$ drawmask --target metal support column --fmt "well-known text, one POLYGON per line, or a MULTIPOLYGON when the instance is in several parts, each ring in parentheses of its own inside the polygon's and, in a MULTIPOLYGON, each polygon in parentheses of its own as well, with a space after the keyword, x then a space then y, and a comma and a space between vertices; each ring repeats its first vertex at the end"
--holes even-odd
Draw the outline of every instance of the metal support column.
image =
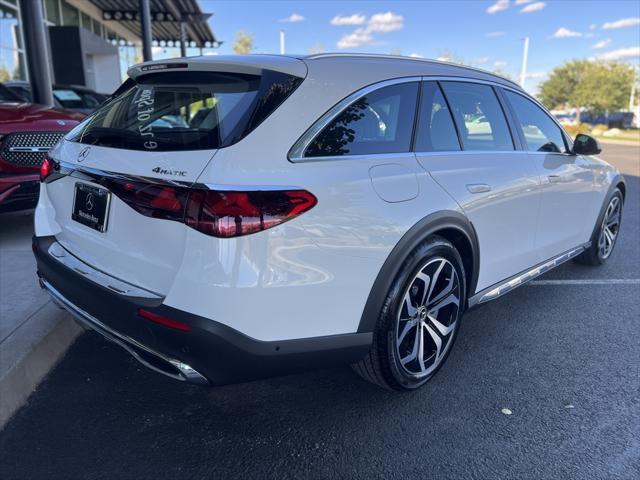
POLYGON ((142 46, 143 60, 148 61, 152 60, 152 33, 150 9, 150 0, 140 0, 139 3, 142 38, 142 46))
POLYGON ((23 23, 27 62, 32 94, 34 103, 38 103, 46 105, 53 105, 52 85, 52 81, 50 69, 51 64, 48 46, 48 41, 47 36, 48 32, 44 23, 42 4, 41 0, 21 0, 20 4, 22 21, 23 23))
POLYGON ((186 52, 188 38, 187 40, 187 28, 185 20, 181 20, 180 25, 180 47, 181 57, 186 57, 187 55, 187 50, 186 52))

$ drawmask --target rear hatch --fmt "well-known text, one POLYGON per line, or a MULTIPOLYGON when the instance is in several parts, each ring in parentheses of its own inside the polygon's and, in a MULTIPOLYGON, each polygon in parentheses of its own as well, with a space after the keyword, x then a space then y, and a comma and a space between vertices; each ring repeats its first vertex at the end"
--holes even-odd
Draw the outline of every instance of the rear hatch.
POLYGON ((196 180, 218 150, 241 140, 273 112, 301 82, 306 72, 305 64, 295 59, 277 60, 274 70, 269 60, 225 59, 214 61, 209 58, 177 62, 143 64, 130 70, 130 79, 117 91, 115 96, 71 132, 51 154, 53 161, 61 164, 69 175, 47 181, 44 202, 50 202, 61 231, 55 236, 67 250, 93 267, 122 280, 162 295, 166 294, 181 263, 186 242, 187 228, 185 224, 186 199, 196 180))

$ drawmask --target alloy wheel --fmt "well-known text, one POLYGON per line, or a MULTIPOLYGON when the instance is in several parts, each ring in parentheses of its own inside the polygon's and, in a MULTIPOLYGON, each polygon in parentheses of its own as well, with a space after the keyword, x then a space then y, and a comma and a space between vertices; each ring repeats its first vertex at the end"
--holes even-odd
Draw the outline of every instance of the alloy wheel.
POLYGON ((621 202, 619 196, 614 196, 609 203, 605 212, 598 242, 599 254, 603 260, 608 258, 612 252, 618 235, 621 218, 621 202))
POLYGON ((418 270, 405 292, 398 313, 395 340, 396 351, 401 367, 410 375, 420 378, 425 377, 434 372, 444 358, 452 343, 459 315, 461 289, 457 271, 451 262, 444 258, 440 257, 431 259, 418 270))

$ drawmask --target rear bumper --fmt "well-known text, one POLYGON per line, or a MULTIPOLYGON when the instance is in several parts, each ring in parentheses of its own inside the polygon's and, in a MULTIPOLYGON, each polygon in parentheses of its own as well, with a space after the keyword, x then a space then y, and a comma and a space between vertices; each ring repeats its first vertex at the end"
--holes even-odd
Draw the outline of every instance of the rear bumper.
POLYGON ((39 174, 8 174, 0 176, 0 213, 29 209, 35 208, 38 200, 39 192, 39 174))
MULTIPOLYGON (((312 369, 351 363, 363 357, 370 349, 372 333, 358 333, 280 341, 259 341, 218 322, 164 305, 163 298, 152 295, 139 295, 140 290, 132 286, 131 291, 120 293, 123 289, 105 283, 105 278, 111 278, 87 265, 71 268, 49 253, 50 248, 57 243, 54 237, 34 237, 33 246, 41 285, 49 292, 57 303, 71 312, 80 323, 96 331, 124 348, 147 367, 176 379, 198 384, 221 385, 298 372, 312 369), (191 331, 181 331, 153 323, 138 316, 138 307, 190 325, 191 331)), ((269 319, 256 319, 263 322, 269 319)), ((74 262, 81 262, 74 257, 74 262)))

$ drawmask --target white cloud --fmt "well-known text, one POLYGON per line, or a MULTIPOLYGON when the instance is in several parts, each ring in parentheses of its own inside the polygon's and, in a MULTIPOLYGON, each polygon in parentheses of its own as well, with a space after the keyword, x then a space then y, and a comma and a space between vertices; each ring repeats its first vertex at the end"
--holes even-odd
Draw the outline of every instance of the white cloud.
POLYGON ((354 15, 346 16, 336 15, 331 19, 330 24, 334 26, 340 26, 361 25, 366 22, 366 16, 359 14, 352 14, 354 15))
POLYGON ((404 17, 389 11, 385 13, 380 13, 372 15, 368 22, 366 29, 368 33, 374 32, 387 33, 392 31, 401 30, 403 27, 404 17))
POLYGON ((595 24, 590 24, 589 29, 590 30, 595 30, 597 27, 597 25, 595 24))
POLYGON ((294 23, 301 22, 305 20, 305 17, 301 15, 296 13, 292 13, 289 17, 284 18, 280 20, 280 22, 287 23, 294 23))
POLYGON ((384 13, 378 13, 373 15, 369 18, 365 27, 358 28, 349 34, 345 34, 337 43, 337 48, 341 49, 352 48, 357 48, 378 43, 372 34, 375 33, 385 34, 394 31, 401 30, 404 26, 404 17, 389 11, 384 13))
POLYGON ((485 34, 485 37, 493 38, 496 37, 501 37, 507 34, 503 31, 496 31, 494 32, 489 32, 485 34))
POLYGON ((374 38, 363 28, 359 28, 350 34, 346 34, 339 40, 337 44, 337 48, 341 49, 356 48, 369 45, 373 45, 375 42, 374 38))
POLYGON ((627 48, 623 48, 604 53, 596 56, 595 59, 605 61, 617 61, 631 59, 636 59, 640 58, 640 47, 629 47, 627 48))
POLYGON ((479 65, 487 64, 489 61, 490 60, 489 57, 481 57, 474 59, 472 62, 472 64, 479 65))
POLYGON ((547 75, 547 72, 541 71, 543 72, 530 72, 526 74, 526 78, 536 79, 543 78, 547 75))
POLYGON ((515 3, 517 5, 521 5, 526 4, 531 2, 533 0, 516 0, 515 3))
POLYGON ((417 53, 412 53, 408 56, 410 57, 415 58, 424 58, 424 56, 417 53))
POLYGON ((632 17, 628 18, 621 19, 613 22, 607 22, 603 24, 602 29, 616 29, 634 26, 640 25, 640 17, 632 17))
POLYGON ((546 7, 546 3, 544 2, 539 1, 539 2, 532 3, 527 5, 519 11, 521 12, 519 13, 530 13, 544 9, 546 7))
POLYGON ((611 38, 607 38, 607 39, 602 40, 593 45, 592 48, 597 49, 601 49, 607 47, 612 42, 611 38))
POLYGON ((506 61, 494 61, 493 66, 498 69, 506 67, 507 63, 506 61))
POLYGON ((564 27, 560 27, 552 36, 554 38, 564 38, 581 37, 582 33, 574 31, 571 30, 564 27))
POLYGON ((494 14, 507 9, 509 6, 509 0, 497 0, 497 1, 486 9, 486 12, 490 14, 494 14))

